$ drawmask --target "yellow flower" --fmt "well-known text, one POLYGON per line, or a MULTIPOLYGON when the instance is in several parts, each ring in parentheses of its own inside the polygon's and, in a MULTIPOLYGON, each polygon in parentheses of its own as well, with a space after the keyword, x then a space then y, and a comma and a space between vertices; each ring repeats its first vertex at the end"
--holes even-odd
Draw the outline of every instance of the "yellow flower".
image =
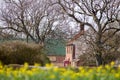
POLYGON ((92 73, 93 71, 93 69, 89 69, 88 73, 92 73))
POLYGON ((118 73, 116 73, 115 76, 116 78, 120 78, 120 74, 118 73))
POLYGON ((29 71, 28 69, 27 74, 31 76, 33 73, 30 69, 29 71))
POLYGON ((84 69, 83 67, 79 67, 80 72, 81 70, 85 70, 84 69))
MULTIPOLYGON (((102 70, 102 66, 98 66, 100 67, 97 67, 97 72, 100 72, 102 70)), ((107 67, 108 67, 108 66, 107 65, 107 67)))
POLYGON ((64 68, 57 68, 57 70, 59 70, 61 72, 65 72, 67 70, 64 68))
POLYGON ((29 63, 24 63, 24 68, 26 68, 27 69, 29 65, 27 64, 29 63))
POLYGON ((18 75, 18 71, 14 71, 13 73, 14 77, 17 77, 18 75))
POLYGON ((105 68, 109 70, 111 67, 109 65, 105 65, 105 68))
POLYGON ((103 72, 101 73, 106 73, 106 70, 104 69, 100 70, 103 72))
POLYGON ((53 74, 51 75, 50 76, 51 79, 55 79, 55 75, 53 74))
POLYGON ((111 70, 111 74, 112 72, 114 75, 115 71, 116 70, 111 70))
POLYGON ((0 69, 0 74, 5 73, 3 72, 5 71, 0 69))
POLYGON ((41 65, 37 63, 34 64, 35 67, 39 67, 41 65))
POLYGON ((53 64, 47 64, 44 66, 49 67, 53 67, 53 64))
POLYGON ((3 67, 0 63, 0 69, 4 68, 3 67))
POLYGON ((59 71, 59 68, 54 68, 52 69, 56 72, 59 71))
POLYGON ((112 61, 111 64, 111 66, 114 66, 115 62, 112 61))

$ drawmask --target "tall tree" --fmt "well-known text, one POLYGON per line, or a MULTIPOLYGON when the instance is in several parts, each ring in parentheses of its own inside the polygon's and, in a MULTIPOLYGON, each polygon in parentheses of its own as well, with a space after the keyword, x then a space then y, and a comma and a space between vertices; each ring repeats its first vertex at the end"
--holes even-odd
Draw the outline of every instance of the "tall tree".
POLYGON ((59 25, 55 23, 58 23, 58 20, 60 20, 60 17, 59 12, 55 11, 57 10, 57 7, 56 7, 51 4, 51 0, 5 0, 5 2, 2 7, 0 13, 1 21, 3 24, 5 26, 0 28, 3 29, 11 29, 19 33, 19 32, 24 34, 27 38, 27 39, 30 38, 35 42, 37 43, 41 43, 41 44, 45 42, 46 37, 52 33, 53 29, 57 29, 55 28, 59 25))
POLYGON ((94 52, 96 57, 97 63, 98 66, 103 64, 102 53, 103 55, 104 44, 118 32, 120 31, 120 0, 58 0, 58 3, 62 9, 65 14, 72 18, 77 22, 80 24, 80 28, 82 29, 83 27, 87 27, 87 26, 91 28, 92 28, 93 31, 95 35, 94 38, 95 39, 94 42, 95 43, 94 52), (112 33, 108 36, 104 37, 104 34, 109 31, 112 30, 112 33), (113 23, 115 23, 119 24, 119 25, 115 27, 116 26, 111 26, 109 25, 113 23))

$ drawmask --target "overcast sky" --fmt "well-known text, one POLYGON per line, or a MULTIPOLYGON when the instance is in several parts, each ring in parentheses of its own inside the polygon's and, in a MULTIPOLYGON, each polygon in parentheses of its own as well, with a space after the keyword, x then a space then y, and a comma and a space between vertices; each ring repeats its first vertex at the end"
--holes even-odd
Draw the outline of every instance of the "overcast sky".
POLYGON ((0 0, 0 3, 4 1, 2 0, 0 0))
POLYGON ((0 6, 2 4, 3 0, 0 0, 0 6))

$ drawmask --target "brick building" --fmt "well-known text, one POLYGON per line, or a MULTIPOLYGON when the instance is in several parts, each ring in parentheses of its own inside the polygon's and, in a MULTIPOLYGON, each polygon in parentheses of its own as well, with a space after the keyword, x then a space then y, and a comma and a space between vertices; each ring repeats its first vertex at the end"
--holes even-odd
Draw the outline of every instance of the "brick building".
POLYGON ((47 41, 50 41, 46 43, 48 44, 46 44, 47 46, 46 45, 47 54, 47 55, 53 65, 54 64, 56 66, 63 67, 63 62, 65 59, 65 52, 66 54, 65 47, 65 42, 63 40, 57 39, 51 39, 47 41))
MULTIPOLYGON (((73 37, 70 41, 68 41, 67 45, 66 45, 66 56, 65 56, 65 59, 64 62, 68 61, 69 60, 71 64, 71 66, 73 66, 76 67, 79 60, 79 58, 78 58, 81 53, 81 51, 84 51, 83 49, 85 48, 84 46, 87 46, 82 44, 82 45, 80 45, 82 43, 82 41, 84 41, 84 40, 82 40, 83 38, 81 38, 83 35, 84 34, 84 30, 81 31, 73 37)), ((84 43, 84 42, 83 43, 84 43)))

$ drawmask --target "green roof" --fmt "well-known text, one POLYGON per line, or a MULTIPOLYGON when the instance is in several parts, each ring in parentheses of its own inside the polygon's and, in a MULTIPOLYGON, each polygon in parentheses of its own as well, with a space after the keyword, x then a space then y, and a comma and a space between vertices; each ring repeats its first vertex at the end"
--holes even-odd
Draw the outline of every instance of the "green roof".
POLYGON ((59 55, 64 56, 65 54, 65 41, 57 39, 49 39, 48 41, 47 39, 45 46, 46 44, 47 55, 54 55, 58 56, 59 55))

